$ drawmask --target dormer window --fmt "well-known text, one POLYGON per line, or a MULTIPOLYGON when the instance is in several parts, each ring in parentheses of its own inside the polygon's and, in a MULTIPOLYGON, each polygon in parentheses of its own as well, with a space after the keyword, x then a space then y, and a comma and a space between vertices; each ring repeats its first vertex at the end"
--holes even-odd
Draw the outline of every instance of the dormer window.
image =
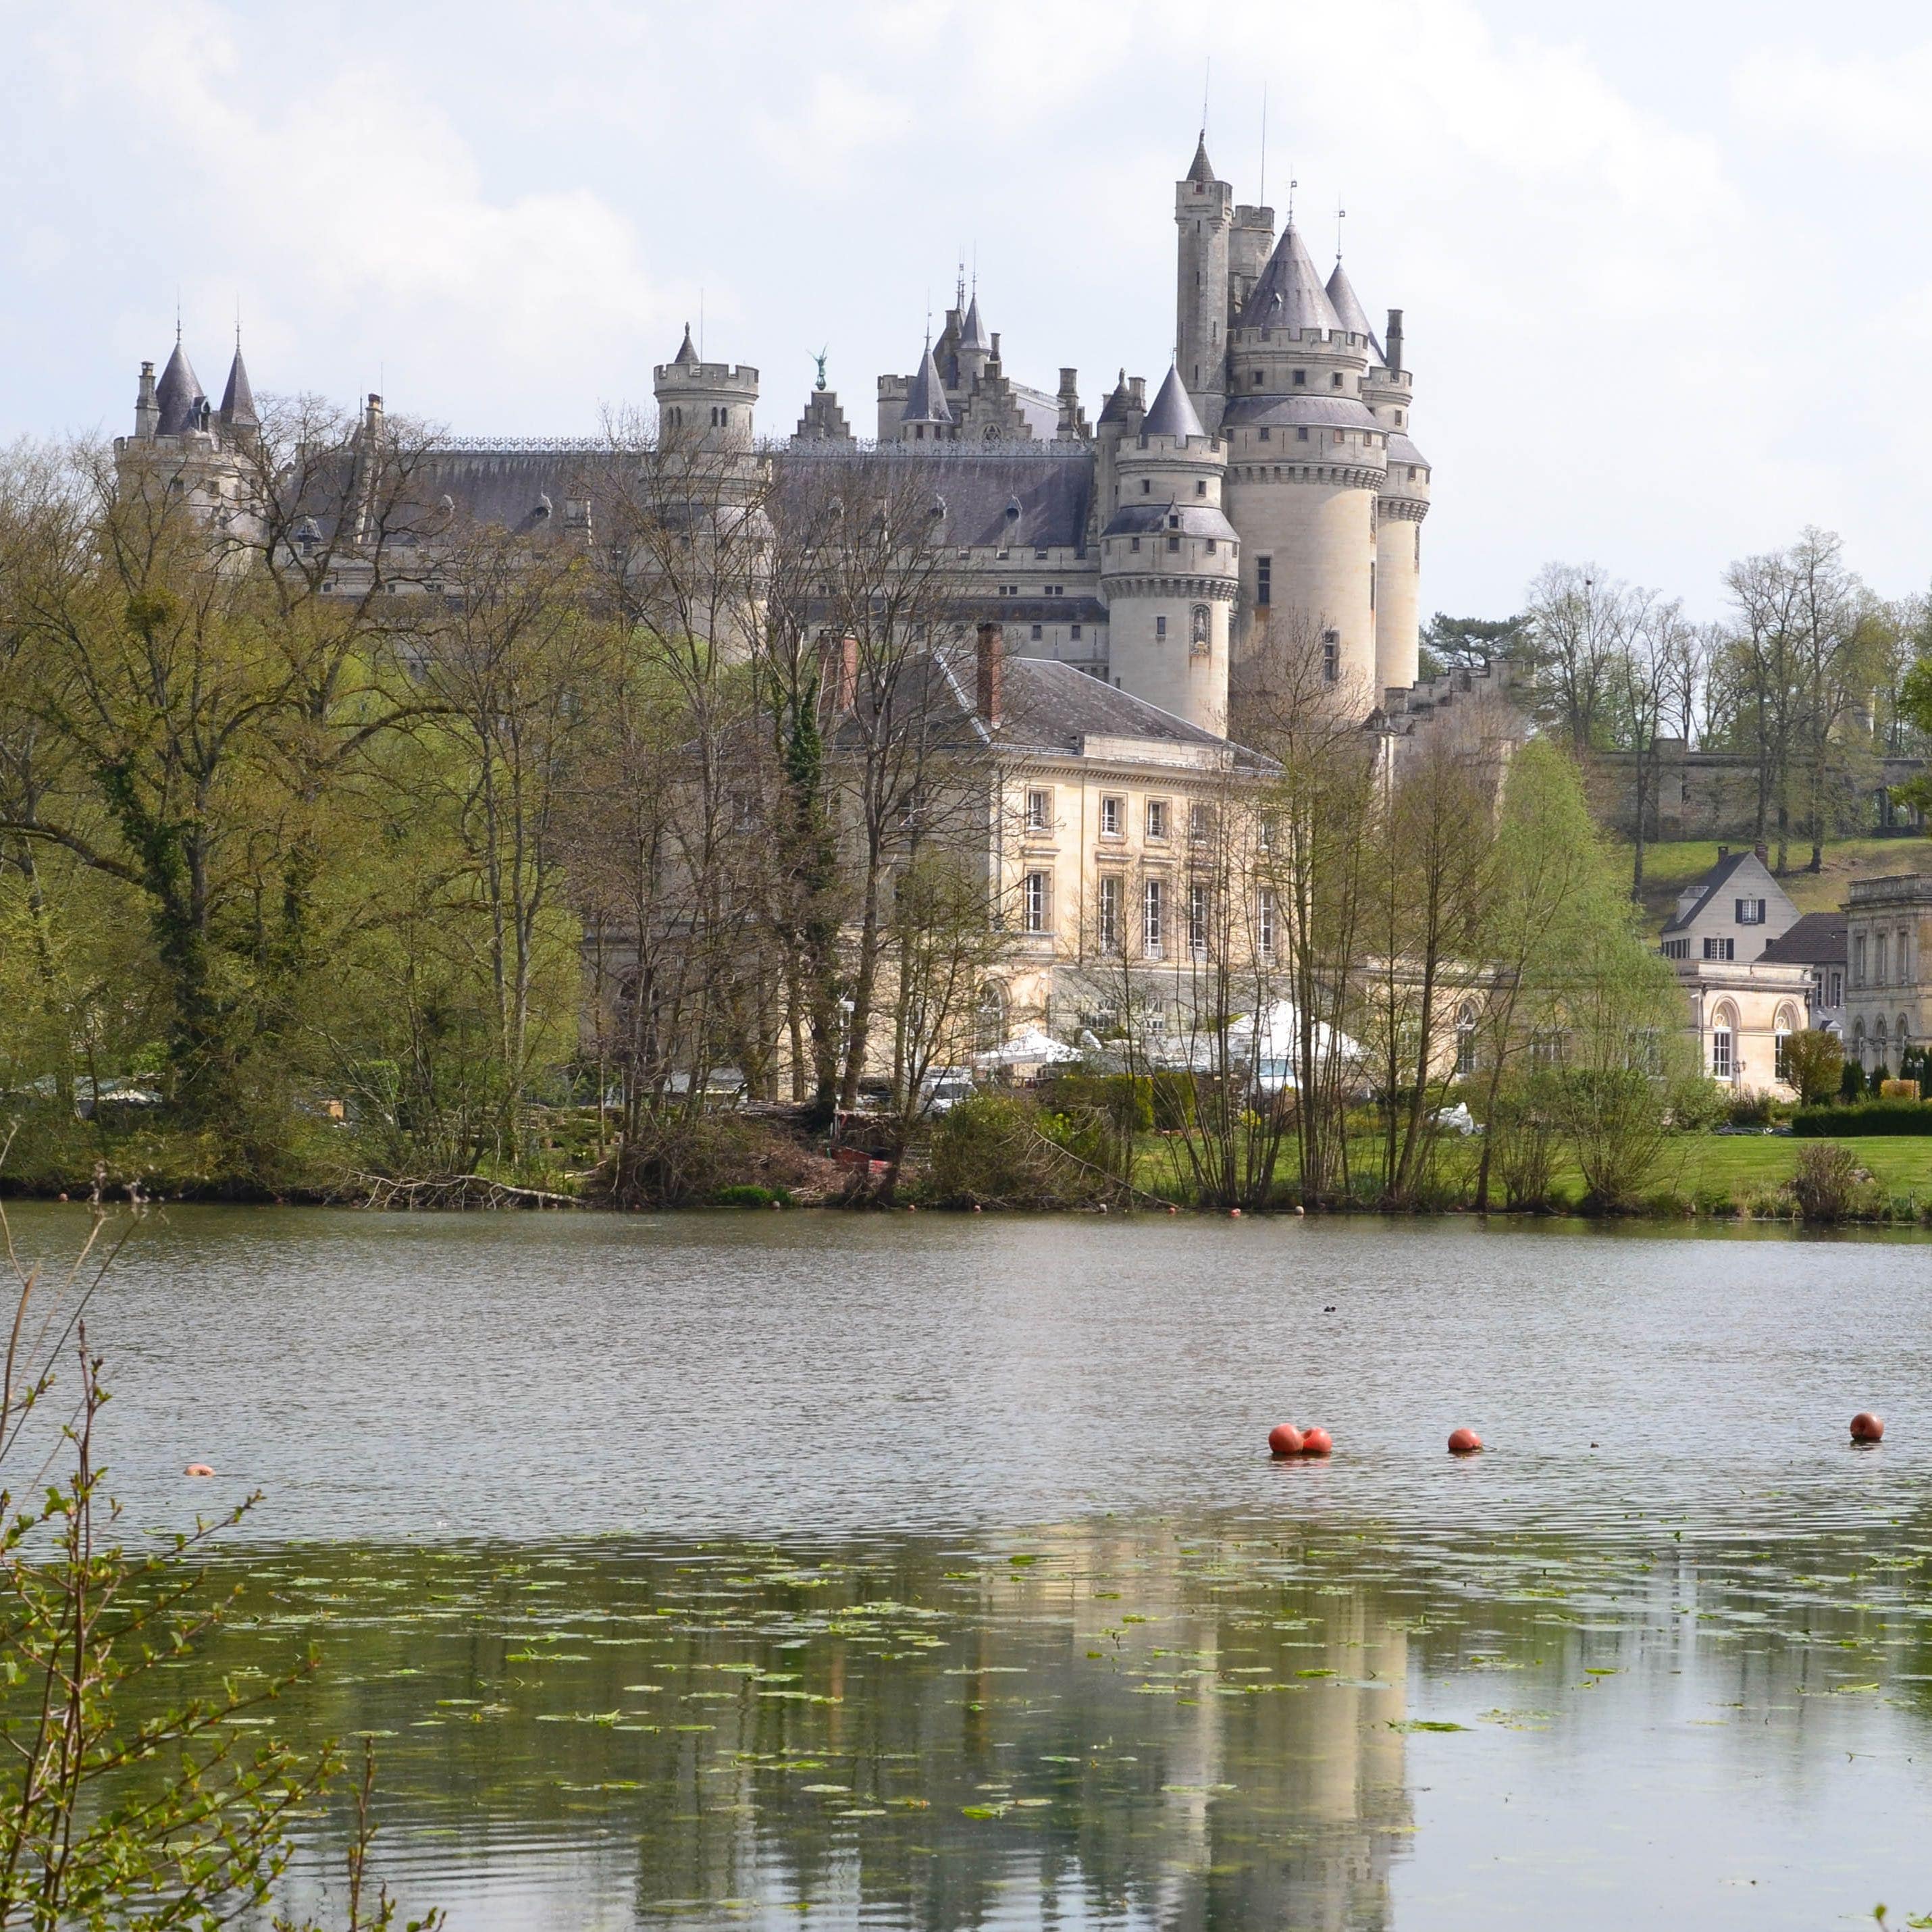
POLYGON ((1271 440, 1270 430, 1268 426, 1263 426, 1259 428, 1258 434, 1258 440, 1268 441, 1271 440))

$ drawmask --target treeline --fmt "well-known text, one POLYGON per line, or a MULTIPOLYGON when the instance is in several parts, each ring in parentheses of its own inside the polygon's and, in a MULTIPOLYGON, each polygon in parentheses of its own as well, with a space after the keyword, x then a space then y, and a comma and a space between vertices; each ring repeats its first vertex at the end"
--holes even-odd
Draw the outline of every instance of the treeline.
MULTIPOLYGON (((1438 614, 1424 634, 1428 649, 1444 667, 1508 660, 1539 722, 1580 751, 1628 754, 1624 810, 1636 834, 1639 884, 1643 843, 1657 816, 1658 748, 1666 740, 1748 760, 1753 785, 1750 829, 1786 870, 1798 845, 1810 870, 1820 869, 1826 840, 1858 824, 1886 756, 1924 755, 1932 742, 1932 598, 1882 598, 1846 566, 1838 536, 1809 527, 1788 548, 1737 560, 1724 571, 1726 614, 1713 622, 1690 621, 1679 599, 1624 582, 1592 566, 1551 564, 1532 583, 1522 612, 1506 620, 1459 620, 1438 614)), ((1905 802, 1925 802, 1922 784, 1905 802)))
MULTIPOLYGON (((932 1077, 1032 1018, 993 994, 1041 946, 999 853, 1018 802, 1002 762, 1030 721, 998 710, 999 673, 979 650, 918 464, 884 458, 785 467, 615 424, 558 518, 548 500, 513 531, 464 521, 421 430, 295 403, 272 406, 239 473, 117 472, 105 449, 16 450, 0 469, 0 1091, 14 1143, 5 1172, 62 1180, 146 1171, 165 1186, 282 1192, 332 1174, 594 1180, 620 1200, 690 1198, 721 1095, 793 1102, 820 1124, 868 1100, 867 1135, 892 1172, 922 1126, 932 1077)), ((1314 626, 1241 694, 1234 730, 1254 751, 1189 832, 1166 945, 1150 947, 1119 905, 1060 908, 1053 944, 1078 950, 1054 1022, 1075 1003, 1096 1066, 1184 1078, 1192 1096, 1177 1149, 1196 1198, 1222 1205, 1268 1199, 1284 1156, 1310 1198, 1371 1191, 1399 1205, 1426 1198, 1448 1089, 1459 1080, 1499 1120, 1521 1087, 1526 1133, 1564 1120, 1600 1198, 1621 1198, 1683 1078, 1673 990, 1634 931, 1567 757, 1516 738, 1504 713, 1391 742, 1333 712, 1314 626), (1379 1110, 1372 1155, 1353 1132, 1364 1104, 1379 1110)))

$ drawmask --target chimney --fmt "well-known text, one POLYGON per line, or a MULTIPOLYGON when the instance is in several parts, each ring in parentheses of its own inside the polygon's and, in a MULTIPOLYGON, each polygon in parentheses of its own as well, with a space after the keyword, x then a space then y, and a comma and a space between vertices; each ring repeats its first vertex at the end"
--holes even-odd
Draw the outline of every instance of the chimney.
POLYGON ((1402 368, 1403 341, 1403 312, 1402 309, 1392 308, 1388 310, 1384 347, 1388 364, 1391 372, 1400 373, 1402 368))
POLYGON ((976 651, 977 709, 988 729, 998 729, 1003 720, 1004 640, 1002 626, 998 622, 984 622, 977 627, 976 651))
POLYGON ((1718 858, 1719 863, 1726 860, 1730 855, 1730 849, 1727 844, 1719 844, 1717 849, 1718 858))
POLYGON ((1754 847, 1754 855, 1760 862, 1768 865, 1768 848, 1765 843, 1759 843, 1754 847))
POLYGON ((856 704, 859 641, 850 634, 842 635, 827 631, 821 633, 818 640, 820 688, 832 716, 841 716, 850 712, 856 704))

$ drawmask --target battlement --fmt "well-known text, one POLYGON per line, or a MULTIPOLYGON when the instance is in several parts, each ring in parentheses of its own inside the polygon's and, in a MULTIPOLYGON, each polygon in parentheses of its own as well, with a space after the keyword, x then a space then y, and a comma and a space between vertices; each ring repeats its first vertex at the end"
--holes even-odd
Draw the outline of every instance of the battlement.
POLYGON ((668 388, 682 388, 695 391, 730 391, 754 400, 758 393, 760 370, 752 366, 698 362, 683 364, 674 362, 653 367, 653 386, 660 392, 668 388))

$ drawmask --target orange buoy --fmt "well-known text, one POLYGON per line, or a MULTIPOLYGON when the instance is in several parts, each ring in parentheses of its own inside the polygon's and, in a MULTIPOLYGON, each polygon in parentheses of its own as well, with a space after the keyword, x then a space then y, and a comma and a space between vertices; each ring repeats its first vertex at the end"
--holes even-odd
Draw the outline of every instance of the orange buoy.
POLYGON ((1459 1427, 1452 1432, 1447 1440, 1449 1453, 1457 1455, 1467 1455, 1480 1452, 1484 1446, 1480 1438, 1472 1430, 1466 1427, 1459 1427))
POLYGON ((1882 1420, 1869 1412, 1860 1412, 1852 1418, 1850 1426, 1851 1436, 1856 1442, 1876 1443, 1882 1438, 1885 1426, 1882 1420))
POLYGON ((204 1463, 195 1462, 188 1465, 184 1472, 184 1475, 192 1478, 212 1478, 216 1474, 212 1467, 204 1463))
POLYGON ((1292 1425, 1284 1424, 1275 1426, 1269 1432, 1268 1443, 1271 1453, 1278 1456, 1293 1456, 1304 1453, 1304 1439, 1302 1432, 1292 1425))
POLYGON ((1331 1454, 1333 1445, 1331 1436, 1326 1430, 1315 1426, 1302 1431, 1302 1454, 1306 1456, 1323 1456, 1331 1454))

